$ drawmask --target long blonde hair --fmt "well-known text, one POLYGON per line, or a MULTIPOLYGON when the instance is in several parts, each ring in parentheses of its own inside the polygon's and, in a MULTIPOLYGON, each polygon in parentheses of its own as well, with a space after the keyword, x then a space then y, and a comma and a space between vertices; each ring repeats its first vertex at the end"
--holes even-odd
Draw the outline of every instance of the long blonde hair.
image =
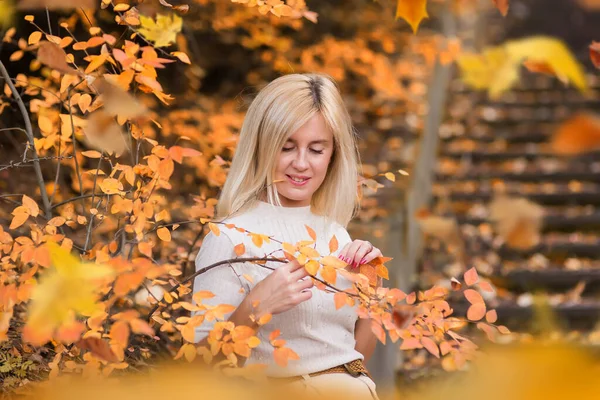
POLYGON ((267 202, 281 206, 276 187, 273 183, 278 156, 287 139, 319 111, 322 115, 334 137, 334 148, 326 176, 322 184, 313 195, 311 201, 311 210, 316 214, 325 216, 345 227, 354 216, 359 207, 357 181, 359 170, 360 157, 356 144, 356 135, 349 114, 334 80, 329 75, 310 73, 284 75, 272 81, 260 91, 249 107, 242 126, 238 145, 218 201, 216 219, 221 219, 238 214, 254 207, 261 193, 266 190, 267 202))

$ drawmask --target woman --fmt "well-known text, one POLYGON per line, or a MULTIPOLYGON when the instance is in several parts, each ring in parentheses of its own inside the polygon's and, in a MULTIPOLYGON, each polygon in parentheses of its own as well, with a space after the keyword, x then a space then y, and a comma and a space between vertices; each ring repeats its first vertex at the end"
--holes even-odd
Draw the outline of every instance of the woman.
MULTIPOLYGON (((276 79, 259 92, 249 108, 242 127, 238 146, 219 200, 216 219, 274 239, 258 248, 247 233, 223 227, 219 236, 209 233, 204 240, 196 261, 196 271, 219 261, 237 257, 233 246, 243 243, 246 247, 244 257, 283 257, 281 242, 295 243, 301 240, 310 240, 305 224, 312 228, 317 236, 315 248, 322 255, 329 255, 329 242, 334 234, 340 247, 334 254, 347 262, 349 271, 383 254, 367 241, 351 240, 345 228, 357 209, 357 179, 359 159, 350 117, 334 81, 327 76, 318 74, 290 74, 276 79)), ((355 393, 377 398, 375 386, 364 365, 374 350, 376 342, 368 319, 358 319, 355 306, 335 310, 333 293, 317 289, 305 269, 296 261, 287 263, 266 262, 273 270, 249 263, 239 263, 213 268, 195 279, 193 291, 212 291, 216 296, 202 302, 209 305, 232 304, 238 308, 227 318, 237 325, 247 325, 256 329, 261 342, 248 359, 240 362, 267 364, 267 374, 275 381, 301 383, 316 389, 342 385, 355 393), (290 359, 286 368, 275 364, 268 334, 278 329, 289 348, 299 355, 299 360, 290 359), (260 327, 249 318, 252 313, 259 317, 264 314, 272 314, 271 321, 260 327)), ((196 330, 196 340, 202 345, 215 323, 206 321, 196 330)), ((349 289, 352 282, 338 274, 335 288, 349 289)))

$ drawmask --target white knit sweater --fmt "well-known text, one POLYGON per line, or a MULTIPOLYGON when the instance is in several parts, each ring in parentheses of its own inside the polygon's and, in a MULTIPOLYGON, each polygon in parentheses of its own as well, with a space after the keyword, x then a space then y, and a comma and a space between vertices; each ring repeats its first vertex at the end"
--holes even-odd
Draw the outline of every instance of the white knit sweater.
MULTIPOLYGON (((295 376, 319 371, 357 359, 363 359, 363 355, 355 349, 354 329, 358 318, 356 307, 345 306, 336 311, 332 294, 312 287, 313 296, 308 300, 285 312, 274 315, 271 321, 259 329, 257 335, 262 343, 254 349, 246 364, 267 364, 267 376, 295 376), (300 360, 290 360, 285 368, 278 366, 274 361, 273 348, 269 342, 269 333, 277 329, 281 331, 280 339, 286 340, 286 345, 300 356, 300 360)), ((268 235, 281 241, 293 244, 300 240, 311 240, 304 224, 310 226, 317 233, 316 250, 323 255, 329 254, 329 241, 334 233, 339 244, 335 257, 351 239, 346 229, 337 223, 311 212, 310 207, 279 207, 260 201, 254 209, 223 221, 252 232, 268 235)), ((217 267, 197 277, 194 282, 193 291, 208 290, 217 295, 202 302, 207 305, 230 304, 238 306, 253 287, 272 271, 250 263, 237 263, 217 267), (245 274, 253 281, 246 280, 245 274)), ((240 257, 262 257, 281 247, 278 242, 264 243, 260 249, 252 243, 251 237, 244 233, 219 225, 221 233, 218 237, 211 232, 205 238, 196 259, 196 271, 222 260, 236 257, 233 246, 244 242, 246 253, 240 257)), ((195 342, 202 340, 214 326, 214 322, 205 321, 196 331, 195 342)), ((335 287, 342 289, 351 288, 351 282, 339 274, 335 287)), ((267 262, 268 267, 279 268, 283 263, 267 262)), ((276 251, 272 256, 283 258, 283 251, 276 251)), ((226 319, 232 314, 226 314, 226 319)))

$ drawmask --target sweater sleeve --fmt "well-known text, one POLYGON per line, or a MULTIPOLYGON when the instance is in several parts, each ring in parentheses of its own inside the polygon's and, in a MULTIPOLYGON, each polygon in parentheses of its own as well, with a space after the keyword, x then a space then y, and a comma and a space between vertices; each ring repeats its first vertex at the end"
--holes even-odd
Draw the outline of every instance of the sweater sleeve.
MULTIPOLYGON (((200 291, 210 291, 216 296, 208 299, 203 299, 202 304, 214 306, 221 304, 228 304, 238 307, 247 294, 237 269, 234 264, 226 264, 214 268, 196 277, 193 286, 193 293, 200 291)), ((218 237, 211 232, 209 232, 204 239, 195 261, 196 271, 203 269, 219 261, 236 257, 231 239, 227 235, 222 232, 218 237)), ((205 321, 201 325, 195 328, 195 341, 196 343, 207 337, 209 333, 213 328, 216 321, 205 321)), ((192 312, 193 316, 203 312, 192 312)), ((225 315, 225 319, 229 318, 231 313, 225 315)))

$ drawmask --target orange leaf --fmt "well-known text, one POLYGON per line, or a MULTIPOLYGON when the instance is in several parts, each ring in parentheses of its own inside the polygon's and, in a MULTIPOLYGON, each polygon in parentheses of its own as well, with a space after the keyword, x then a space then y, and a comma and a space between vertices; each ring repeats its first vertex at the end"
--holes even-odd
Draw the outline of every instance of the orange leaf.
POLYGON ((103 155, 99 152, 94 150, 87 150, 89 151, 85 151, 81 152, 82 155, 86 157, 94 159, 101 158, 102 156, 103 155))
POLYGON ((110 332, 110 337, 119 345, 124 348, 127 346, 130 332, 129 327, 126 321, 117 321, 112 325, 110 332))
POLYGON ((75 344, 81 349, 90 351, 92 354, 101 359, 110 362, 117 362, 119 361, 118 357, 114 354, 109 345, 106 341, 96 337, 88 337, 80 340, 75 344))
POLYGON ((484 303, 475 303, 477 304, 472 304, 467 311, 467 318, 472 321, 477 321, 482 319, 486 314, 486 307, 484 303))
POLYGON ((336 270, 332 267, 324 266, 321 270, 321 275, 326 282, 332 285, 335 285, 337 276, 336 270))
POLYGON ((181 61, 184 63, 189 64, 191 64, 191 62, 187 54, 183 52, 175 51, 177 52, 171 52, 170 54, 176 57, 181 61))
POLYGON ((238 257, 243 255, 245 252, 245 246, 242 242, 234 247, 234 251, 235 253, 238 257))
POLYGON ((486 313, 486 321, 489 323, 495 323, 497 320, 497 314, 496 310, 491 310, 486 313))
POLYGON ((316 240, 316 234, 314 230, 310 227, 308 225, 304 225, 306 229, 309 234, 310 237, 314 240, 316 240))
POLYGON ((29 217, 29 214, 25 212, 20 212, 15 215, 10 224, 9 229, 15 229, 22 225, 29 217))
POLYGON ((595 67, 600 69, 600 42, 593 42, 590 46, 590 57, 595 67))
POLYGON ((506 16, 508 12, 509 8, 509 0, 493 0, 494 3, 496 7, 501 13, 504 16, 506 16))
POLYGON ((484 301, 481 295, 476 291, 472 289, 468 289, 464 291, 464 295, 467 300, 472 304, 480 304, 484 303, 484 301))
POLYGON ((211 222, 208 223, 209 228, 215 236, 219 236, 220 235, 220 231, 219 227, 215 224, 211 222))
POLYGON ((440 358, 440 351, 436 343, 431 339, 427 337, 421 337, 421 342, 425 348, 426 349, 433 355, 437 358, 440 358))
POLYGON ((415 338, 406 338, 408 339, 404 339, 402 344, 400 347, 401 350, 406 350, 419 349, 423 347, 423 346, 419 339, 415 338))
POLYGON ((456 291, 460 290, 462 286, 461 282, 456 279, 457 278, 452 277, 451 280, 451 284, 452 290, 456 291))
POLYGON ((469 286, 473 285, 478 282, 479 278, 477 271, 473 266, 472 268, 465 272, 464 277, 465 283, 469 286))
POLYGON ((311 260, 304 264, 304 266, 306 270, 310 275, 315 276, 317 273, 320 267, 320 263, 314 260, 311 260))
POLYGON ((600 118, 596 114, 586 113, 579 113, 569 119, 560 125, 553 135, 551 143, 552 148, 557 154, 572 155, 593 151, 600 148, 600 118))
POLYGON ((486 292, 493 293, 494 291, 493 287, 492 286, 489 282, 485 281, 481 281, 479 284, 479 288, 484 291, 486 292))
POLYGON ((39 214, 39 207, 37 203, 32 199, 29 197, 25 195, 23 195, 22 200, 23 206, 24 206, 29 210, 29 214, 34 217, 38 216, 39 214))
POLYGON ((259 234, 250 233, 250 235, 252 239, 252 241, 255 246, 260 248, 262 246, 263 242, 262 236, 259 234))
POLYGON ((396 19, 401 18, 408 22, 412 29, 414 34, 416 33, 421 22, 424 18, 428 18, 427 7, 427 0, 397 0, 396 19))
POLYGON ((375 321, 376 320, 371 320, 371 327, 372 331, 376 336, 379 341, 383 344, 387 343, 386 342, 386 336, 385 331, 379 322, 375 321))
POLYGON ((335 235, 333 235, 329 242, 329 247, 330 253, 331 253, 335 252, 338 248, 339 244, 338 245, 338 241, 335 235))
POLYGON ((162 241, 169 242, 171 241, 171 233, 168 228, 164 227, 162 227, 157 230, 157 235, 162 241))
POLYGON ((28 39, 28 43, 29 45, 33 45, 38 43, 42 37, 42 33, 40 31, 36 31, 32 33, 31 34, 28 39))
POLYGON ((337 292, 334 296, 334 301, 336 310, 342 308, 345 304, 346 306, 346 301, 348 296, 346 293, 342 292, 337 292))

